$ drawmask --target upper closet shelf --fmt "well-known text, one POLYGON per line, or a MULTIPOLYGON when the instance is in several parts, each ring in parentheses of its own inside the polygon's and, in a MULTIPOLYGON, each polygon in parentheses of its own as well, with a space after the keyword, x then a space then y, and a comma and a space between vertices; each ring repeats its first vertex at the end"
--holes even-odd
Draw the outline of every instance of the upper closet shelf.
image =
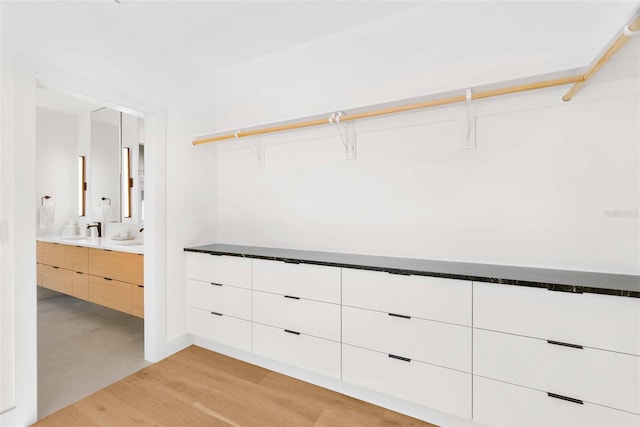
MULTIPOLYGON (((472 100, 481 99, 539 89, 568 85, 573 85, 561 99, 568 102, 582 87, 632 36, 640 34, 640 16, 636 16, 621 29, 613 40, 591 64, 583 69, 575 69, 518 80, 476 87, 472 90, 468 88, 379 104, 347 109, 341 111, 298 118, 294 119, 248 126, 238 129, 217 131, 196 136, 193 141, 193 145, 216 142, 291 130, 331 124, 336 125, 346 150, 348 158, 355 158, 355 138, 353 127, 346 124, 357 120, 451 104, 467 102, 467 107, 472 100)), ((260 160, 259 151, 257 147, 254 151, 260 160)))

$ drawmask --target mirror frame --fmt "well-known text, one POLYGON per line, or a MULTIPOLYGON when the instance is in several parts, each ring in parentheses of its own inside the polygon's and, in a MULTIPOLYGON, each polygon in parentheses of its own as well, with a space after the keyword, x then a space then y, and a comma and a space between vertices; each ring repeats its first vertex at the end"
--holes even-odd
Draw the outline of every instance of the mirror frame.
POLYGON ((86 159, 84 155, 80 155, 78 158, 78 216, 83 218, 86 214, 86 192, 87 188, 86 175, 86 159))

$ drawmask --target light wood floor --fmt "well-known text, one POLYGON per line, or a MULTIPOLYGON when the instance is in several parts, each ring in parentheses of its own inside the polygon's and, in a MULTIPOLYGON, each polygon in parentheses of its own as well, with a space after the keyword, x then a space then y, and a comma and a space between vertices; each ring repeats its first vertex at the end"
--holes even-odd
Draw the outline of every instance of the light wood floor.
POLYGON ((143 369, 39 421, 35 426, 131 426, 152 425, 175 426, 415 426, 435 427, 422 421, 249 364, 198 347, 192 346, 166 359, 143 369))

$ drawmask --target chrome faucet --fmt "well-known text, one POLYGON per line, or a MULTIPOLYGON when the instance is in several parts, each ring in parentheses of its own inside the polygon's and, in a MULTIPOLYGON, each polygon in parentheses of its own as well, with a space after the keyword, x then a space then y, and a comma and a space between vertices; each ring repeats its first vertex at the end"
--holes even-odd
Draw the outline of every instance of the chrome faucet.
POLYGON ((97 232, 97 237, 102 237, 102 226, 101 222, 97 222, 93 224, 88 224, 86 228, 89 230, 90 229, 94 227, 96 228, 97 232))

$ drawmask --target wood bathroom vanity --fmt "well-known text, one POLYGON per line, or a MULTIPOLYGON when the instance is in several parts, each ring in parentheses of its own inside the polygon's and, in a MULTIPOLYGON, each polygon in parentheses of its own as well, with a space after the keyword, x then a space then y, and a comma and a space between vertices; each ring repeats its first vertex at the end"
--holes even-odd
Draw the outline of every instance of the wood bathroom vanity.
POLYGON ((37 245, 37 285, 101 305, 139 317, 144 317, 144 255, 130 249, 123 251, 118 249, 78 245, 72 241, 66 243, 38 240, 37 245))

